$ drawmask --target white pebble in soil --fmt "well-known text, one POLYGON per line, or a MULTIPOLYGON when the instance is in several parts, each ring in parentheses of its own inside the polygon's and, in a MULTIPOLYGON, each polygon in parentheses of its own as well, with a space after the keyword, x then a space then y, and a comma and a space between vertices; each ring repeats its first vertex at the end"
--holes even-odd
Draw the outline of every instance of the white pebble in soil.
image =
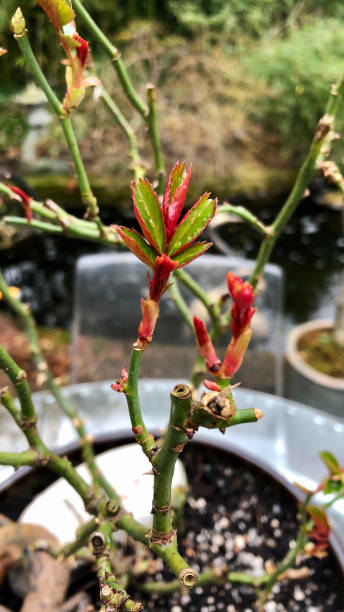
POLYGON ((298 585, 294 589, 293 596, 296 601, 303 601, 305 598, 305 594, 298 585))

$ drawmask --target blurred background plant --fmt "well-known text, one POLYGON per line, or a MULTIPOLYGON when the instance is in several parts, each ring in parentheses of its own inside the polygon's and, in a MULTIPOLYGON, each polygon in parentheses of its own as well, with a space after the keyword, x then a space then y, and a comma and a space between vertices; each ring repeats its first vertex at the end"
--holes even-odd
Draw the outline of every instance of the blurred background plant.
MULTIPOLYGON (((132 1, 127 3, 87 0, 85 5, 103 29, 124 53, 131 74, 139 91, 150 80, 158 86, 162 133, 168 164, 179 157, 200 160, 198 180, 202 178, 210 189, 216 181, 217 193, 228 195, 228 168, 235 178, 231 182, 233 192, 248 195, 254 190, 273 193, 290 185, 291 172, 303 157, 314 125, 324 104, 329 85, 341 69, 344 53, 341 36, 344 7, 340 0, 326 3, 320 0, 212 0, 208 2, 197 0, 132 1), (211 178, 207 169, 209 158, 216 170, 211 178), (187 125, 188 143, 183 137, 187 125)), ((0 101, 0 155, 16 157, 16 150, 24 138, 23 110, 11 100, 11 94, 20 90, 29 82, 30 76, 9 32, 8 16, 13 13, 17 5, 14 0, 3 0, 0 9, 0 43, 9 53, 1 59, 2 79, 0 101), (15 72, 8 67, 15 64, 15 72)), ((116 126, 109 129, 106 110, 89 122, 94 102, 89 94, 78 115, 78 131, 92 176, 99 174, 95 154, 100 146, 104 156, 101 162, 105 170, 120 172, 127 181, 120 153, 123 148, 123 137, 116 126)), ((33 0, 26 0, 23 10, 31 31, 37 34, 32 42, 35 53, 53 87, 61 94, 64 89, 64 71, 56 51, 56 42, 44 20, 44 16, 33 0)), ((42 146, 41 154, 48 152, 63 157, 64 147, 52 121, 50 136, 42 146)), ((112 67, 104 60, 100 76, 107 83, 112 82, 110 94, 121 102, 122 93, 115 79, 108 79, 112 67)), ((102 59, 102 51, 92 40, 95 59, 102 59)), ((342 153, 342 148, 337 146, 337 159, 342 153)), ((150 164, 149 153, 144 150, 144 156, 150 164)))

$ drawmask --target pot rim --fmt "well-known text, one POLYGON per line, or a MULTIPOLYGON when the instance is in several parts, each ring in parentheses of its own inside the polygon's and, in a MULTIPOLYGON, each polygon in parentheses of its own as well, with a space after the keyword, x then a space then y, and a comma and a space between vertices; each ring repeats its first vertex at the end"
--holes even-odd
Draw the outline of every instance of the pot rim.
MULTIPOLYGON (((229 439, 224 437, 211 439, 201 432, 198 432, 197 437, 191 441, 192 444, 204 446, 214 449, 218 449, 239 458, 249 466, 253 466, 262 472, 269 478, 285 488, 289 494, 299 502, 303 500, 304 496, 301 491, 274 468, 262 459, 255 456, 246 449, 239 447, 229 439)), ((134 436, 131 436, 128 430, 121 429, 104 433, 97 436, 94 441, 95 449, 99 446, 113 442, 120 446, 134 441, 134 436)), ((24 465, 13 474, 0 484, 0 494, 9 489, 12 485, 19 484, 21 480, 26 480, 32 472, 39 470, 49 470, 45 467, 32 468, 24 465)), ((331 530, 329 540, 331 548, 343 577, 344 577, 344 550, 335 533, 331 530)), ((79 440, 75 440, 59 448, 56 452, 60 455, 80 454, 79 440)), ((157 436, 161 435, 161 431, 153 431, 152 433, 157 436)), ((58 474, 55 479, 59 479, 58 474)))
POLYGON ((297 325, 288 333, 287 337, 285 357, 289 365, 295 369, 300 374, 306 378, 311 380, 314 384, 334 390, 344 392, 344 378, 336 378, 319 372, 303 361, 299 354, 298 348, 298 342, 303 335, 314 330, 325 329, 329 329, 333 328, 333 319, 316 319, 311 321, 297 325))

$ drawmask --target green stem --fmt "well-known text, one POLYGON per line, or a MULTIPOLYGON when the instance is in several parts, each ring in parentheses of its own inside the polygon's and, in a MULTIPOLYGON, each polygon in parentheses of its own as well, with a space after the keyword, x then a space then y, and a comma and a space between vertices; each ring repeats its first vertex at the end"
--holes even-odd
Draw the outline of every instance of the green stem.
POLYGON ((66 116, 61 116, 60 121, 65 137, 70 153, 73 159, 81 195, 81 199, 87 208, 87 217, 95 221, 95 222, 101 232, 103 226, 99 216, 99 210, 96 198, 93 193, 91 188, 84 164, 83 163, 78 144, 76 138, 72 123, 70 118, 66 116))
POLYGON ((261 411, 253 408, 241 409, 236 411, 234 415, 228 419, 220 418, 216 414, 206 411, 202 408, 201 404, 194 402, 192 415, 190 419, 190 425, 193 429, 197 429, 201 426, 210 429, 217 429, 222 430, 226 428, 246 423, 254 423, 262 417, 261 411))
POLYGON ((128 141, 130 155, 132 162, 132 167, 135 179, 136 180, 139 178, 144 177, 144 170, 143 163, 140 156, 136 136, 134 130, 130 124, 126 119, 119 108, 106 90, 102 86, 101 91, 101 95, 104 102, 123 131, 128 141))
POLYGON ((87 215, 96 222, 100 230, 102 230, 102 224, 98 215, 99 211, 96 199, 92 192, 85 168, 82 159, 71 121, 63 107, 47 81, 35 57, 30 44, 26 31, 25 29, 22 34, 14 36, 19 46, 25 60, 38 84, 46 96, 54 111, 62 127, 69 150, 73 160, 81 194, 82 200, 87 207, 87 215))
POLYGON ((142 117, 146 120, 148 115, 148 109, 144 102, 140 98, 134 87, 127 71, 124 65, 119 51, 110 41, 94 21, 83 5, 80 0, 73 0, 73 6, 83 20, 90 31, 96 39, 102 46, 113 63, 123 90, 135 109, 139 112, 142 117))
POLYGON ((156 445, 154 437, 146 428, 142 415, 139 398, 138 389, 139 367, 143 353, 143 351, 134 347, 132 351, 128 377, 124 390, 126 397, 133 432, 136 440, 141 447, 144 453, 150 460, 156 450, 156 445))
MULTIPOLYGON (((92 488, 79 475, 72 465, 69 460, 64 457, 60 457, 51 452, 46 446, 40 437, 36 425, 37 418, 35 413, 29 418, 25 417, 24 410, 25 404, 18 393, 21 406, 21 410, 17 409, 11 396, 7 388, 2 390, 0 398, 1 402, 11 415, 26 437, 31 448, 35 449, 39 456, 39 461, 45 465, 50 469, 66 479, 80 495, 84 502, 86 509, 93 510, 102 499, 101 496, 97 496, 92 488)), ((12 371, 9 370, 8 365, 12 361, 5 351, 0 347, 0 367, 8 374, 12 381, 12 371), (7 356, 5 360, 1 359, 2 352, 5 352, 7 356)), ((22 370, 15 364, 16 368, 14 374, 14 380, 22 370)))
POLYGON ((76 532, 76 539, 72 542, 68 543, 61 547, 51 552, 55 558, 62 556, 66 558, 74 554, 82 547, 88 543, 88 540, 91 535, 97 528, 97 523, 95 519, 91 519, 91 520, 84 524, 79 527, 76 532))
POLYGON ((171 534, 172 525, 171 504, 171 489, 175 465, 179 455, 187 442, 187 436, 185 431, 187 427, 192 398, 192 392, 189 386, 181 384, 176 386, 171 394, 171 405, 170 418, 163 442, 159 450, 153 458, 152 462, 154 474, 153 517, 153 526, 152 535, 155 539, 160 539, 171 534))
POLYGON ((303 196, 308 185, 317 168, 317 164, 322 155, 322 149, 329 136, 333 131, 335 121, 342 99, 344 92, 344 78, 338 86, 336 97, 331 92, 326 109, 326 113, 319 122, 311 145, 307 156, 298 173, 293 187, 284 205, 271 226, 267 230, 267 234, 261 245, 257 256, 256 263, 249 282, 256 290, 265 266, 269 259, 278 238, 296 209, 303 196))
POLYGON ((192 276, 183 269, 179 269, 174 271, 174 275, 188 288, 191 293, 201 301, 206 308, 208 312, 212 322, 215 330, 221 330, 220 313, 220 309, 218 304, 213 304, 204 290, 200 286, 192 277, 192 276))
POLYGON ((22 452, 8 452, 4 451, 0 452, 0 465, 8 465, 13 467, 17 469, 25 465, 33 467, 40 464, 40 457, 35 449, 29 449, 22 452))
POLYGON ((93 229, 88 230, 87 228, 81 227, 77 227, 72 224, 62 227, 47 222, 34 219, 28 221, 25 217, 5 216, 2 220, 5 225, 27 227, 36 230, 57 235, 65 235, 70 238, 76 238, 92 242, 109 246, 122 245, 122 241, 119 240, 115 232, 110 228, 104 228, 104 233, 100 235, 99 231, 94 232, 93 229))
POLYGON ((216 214, 227 213, 235 215, 250 225, 259 233, 265 236, 268 232, 268 228, 254 215, 250 211, 245 208, 241 206, 236 206, 229 204, 224 204, 219 207, 216 214))
POLYGON ((179 585, 189 588, 193 587, 197 583, 198 575, 196 571, 192 569, 178 551, 176 534, 173 531, 173 533, 167 542, 158 541, 150 543, 150 548, 163 559, 173 572, 178 578, 179 585))
POLYGON ((27 426, 36 422, 36 415, 29 386, 27 380, 26 372, 19 367, 0 344, 0 367, 10 379, 19 399, 21 407, 21 415, 27 424, 27 426))
POLYGON ((177 278, 173 278, 173 273, 171 276, 173 280, 172 284, 170 285, 168 294, 171 299, 174 303, 179 312, 187 325, 194 335, 194 327, 192 317, 189 309, 180 291, 178 283, 176 279, 177 278))
POLYGON ((113 546, 112 536, 113 526, 109 521, 103 521, 99 526, 98 531, 92 534, 91 541, 94 555, 96 559, 96 564, 100 590, 100 598, 102 602, 106 607, 105 610, 120 610, 123 606, 125 610, 136 612, 143 610, 142 603, 132 601, 123 587, 115 577, 113 571, 110 556, 113 546))
POLYGON ((152 144, 158 181, 158 193, 163 193, 164 163, 162 151, 158 126, 157 114, 155 100, 155 88, 153 84, 147 84, 147 90, 149 111, 148 120, 149 129, 151 142, 152 144))
MULTIPOLYGON (((86 508, 89 512, 96 515, 100 513, 104 516, 104 513, 113 516, 113 504, 108 502, 107 498, 97 489, 87 484, 74 468, 68 459, 60 457, 49 451, 39 436, 36 426, 36 416, 35 412, 31 419, 23 418, 23 400, 24 406, 27 399, 23 394, 19 395, 22 410, 18 409, 7 388, 1 390, 0 401, 11 415, 26 437, 30 445, 38 457, 37 461, 43 464, 66 479, 82 498, 86 508)), ((139 541, 148 544, 149 530, 135 520, 131 514, 125 513, 120 515, 117 522, 117 526, 139 541)), ((0 366, 15 382, 17 377, 22 371, 15 363, 14 369, 11 363, 13 361, 0 345, 0 355, 5 354, 5 358, 0 359, 0 366)), ((6 460, 6 454, 2 456, 6 460)))
POLYGON ((27 34, 25 29, 21 35, 13 35, 19 46, 25 60, 28 65, 35 80, 46 96, 54 112, 59 118, 63 116, 65 112, 59 100, 50 86, 41 69, 34 55, 27 34))
POLYGON ((16 298, 12 296, 0 268, 0 289, 6 302, 19 318, 23 325, 28 338, 30 352, 37 370, 44 377, 44 381, 59 405, 70 420, 79 436, 83 461, 84 459, 93 478, 93 482, 99 486, 113 499, 120 503, 120 498, 109 483, 96 465, 94 450, 83 421, 79 416, 74 406, 66 399, 58 385, 57 385, 41 350, 39 342, 39 338, 35 322, 28 306, 16 298))

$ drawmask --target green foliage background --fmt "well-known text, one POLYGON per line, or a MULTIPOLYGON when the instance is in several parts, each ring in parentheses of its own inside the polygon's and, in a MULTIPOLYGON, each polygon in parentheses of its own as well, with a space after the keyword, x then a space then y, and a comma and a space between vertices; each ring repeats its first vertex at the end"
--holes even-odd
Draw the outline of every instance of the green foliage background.
MULTIPOLYGON (((330 84, 337 80, 344 68, 344 0, 193 0, 129 0, 125 3, 120 0, 85 0, 85 5, 105 32, 123 51, 124 58, 130 57, 131 65, 130 70, 139 88, 151 77, 162 89, 172 81, 177 46, 183 46, 177 58, 180 64, 182 53, 192 64, 196 64, 200 56, 208 55, 215 66, 217 56, 222 66, 209 77, 199 71, 199 84, 194 76, 194 89, 198 89, 203 78, 213 102, 220 106, 240 103, 248 120, 258 125, 277 143, 281 143, 280 156, 297 164, 302 157, 317 119, 324 107, 330 84), (151 41, 140 56, 140 39, 150 37, 151 41)), ((19 142, 24 131, 16 125, 15 115, 9 111, 9 120, 5 122, 6 102, 10 94, 22 88, 30 79, 16 44, 10 32, 9 19, 17 7, 17 0, 0 0, 0 45, 8 49, 8 54, 1 59, 0 118, 0 148, 19 142)), ((21 6, 27 21, 31 41, 36 55, 51 83, 62 96, 64 91, 64 72, 60 64, 61 57, 51 26, 35 0, 23 0, 21 6)), ((173 93, 177 100, 188 99, 179 82, 178 91, 173 93)), ((102 59, 95 44, 93 51, 96 60, 102 59)), ((88 34, 80 23, 79 32, 88 38, 88 34)), ((200 104, 196 111, 208 116, 200 104)))

